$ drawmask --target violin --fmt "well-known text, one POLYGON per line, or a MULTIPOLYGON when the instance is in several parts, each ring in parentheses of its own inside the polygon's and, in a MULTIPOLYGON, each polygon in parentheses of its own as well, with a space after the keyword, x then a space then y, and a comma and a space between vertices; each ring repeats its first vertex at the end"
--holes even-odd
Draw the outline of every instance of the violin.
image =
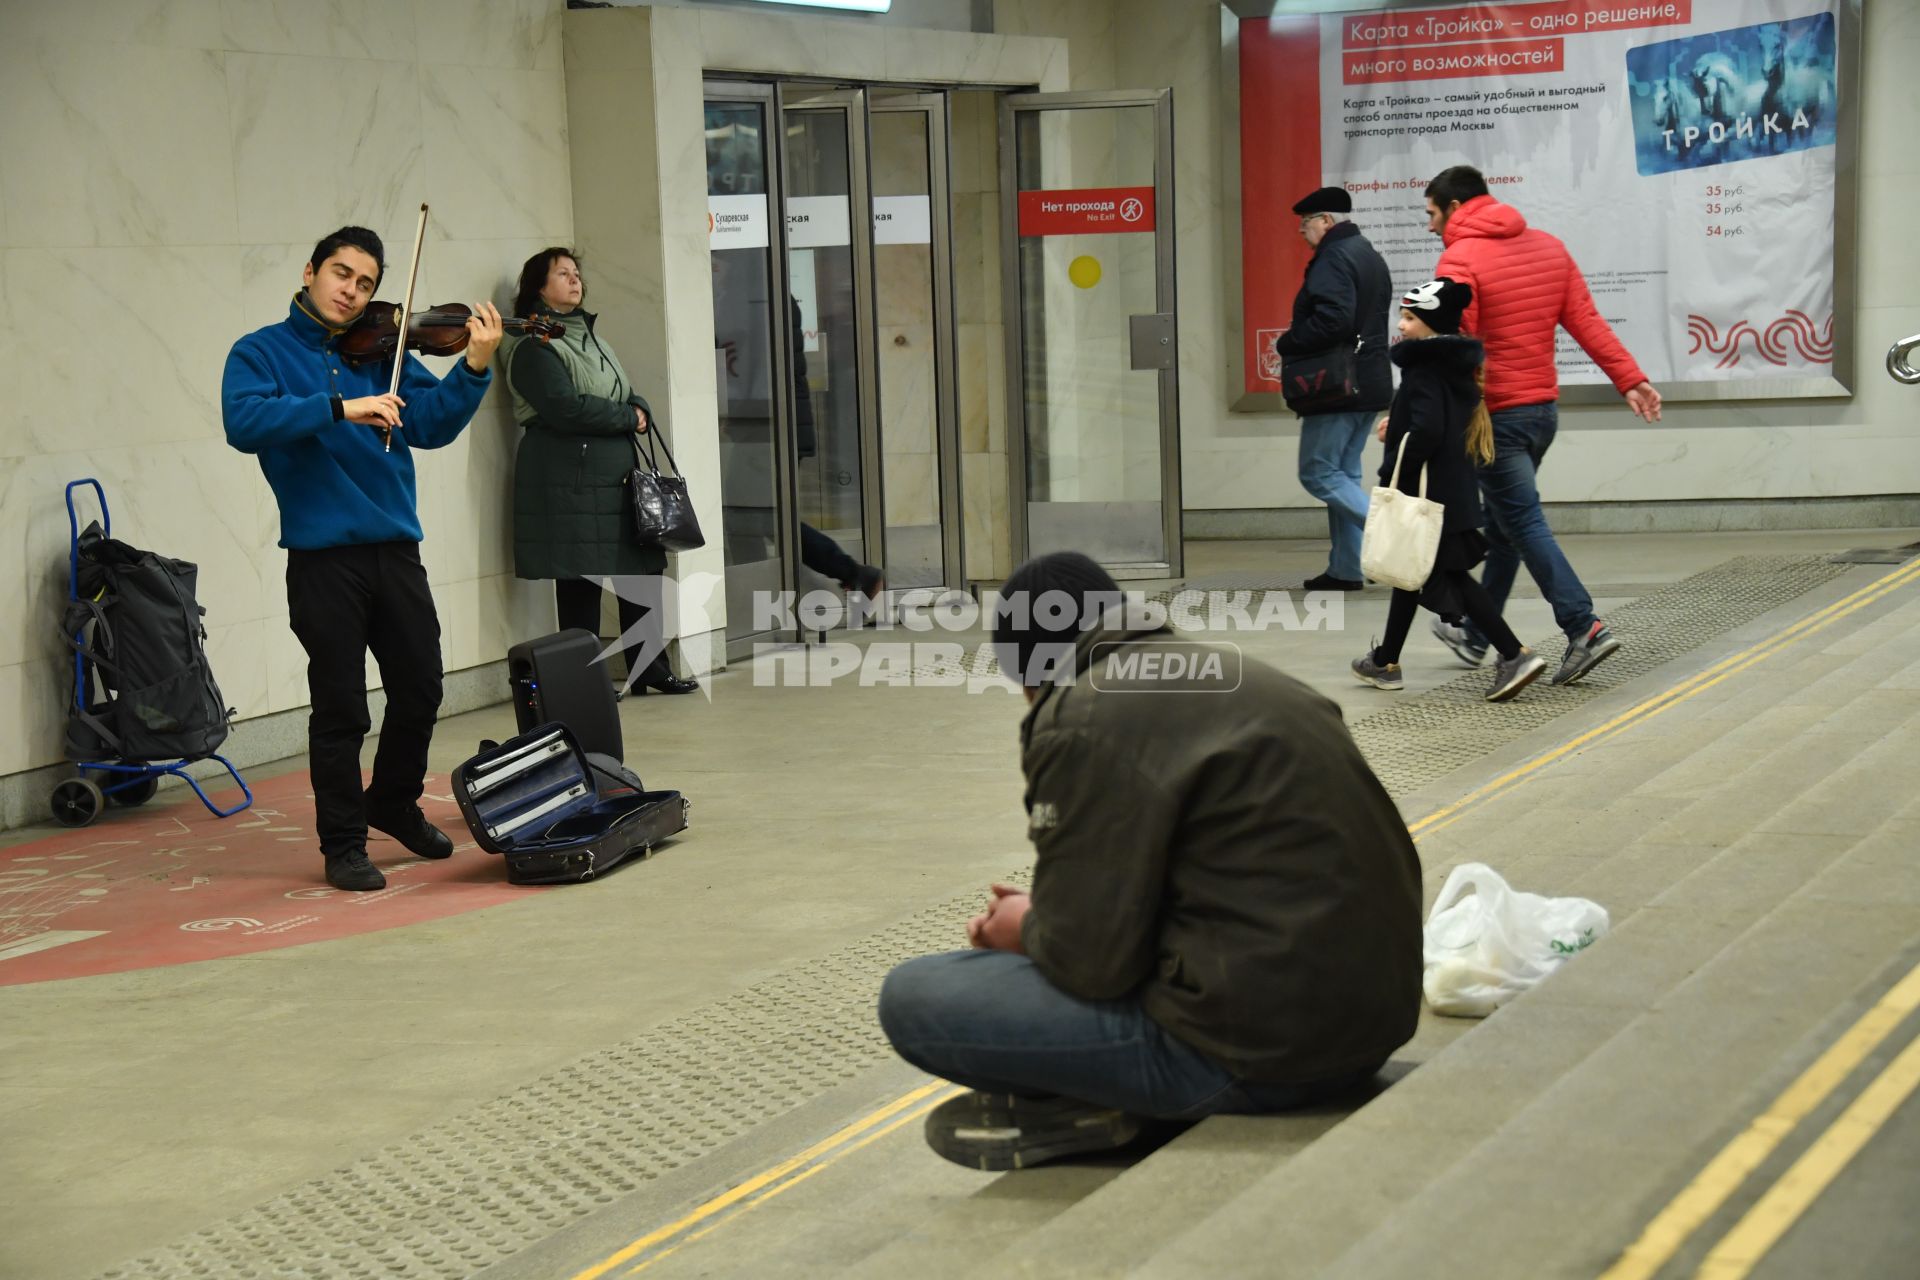
MULTIPOLYGON (((398 347, 400 304, 376 301, 369 303, 362 315, 339 338, 336 345, 341 357, 354 366, 391 357, 398 347)), ((465 351, 470 336, 466 324, 473 312, 466 304, 440 304, 427 311, 412 313, 407 327, 406 348, 426 355, 449 356, 465 351)), ((545 343, 564 334, 564 326, 555 316, 537 315, 531 317, 502 319, 506 333, 523 333, 545 343)))

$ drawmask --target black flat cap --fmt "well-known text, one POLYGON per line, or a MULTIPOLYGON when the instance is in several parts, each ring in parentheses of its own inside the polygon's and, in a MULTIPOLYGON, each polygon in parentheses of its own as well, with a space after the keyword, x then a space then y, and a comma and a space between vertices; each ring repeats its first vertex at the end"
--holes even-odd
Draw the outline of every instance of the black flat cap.
POLYGON ((1352 210, 1352 198, 1344 188, 1335 186, 1318 189, 1292 206, 1293 213, 1303 216, 1322 213, 1350 214, 1352 210))

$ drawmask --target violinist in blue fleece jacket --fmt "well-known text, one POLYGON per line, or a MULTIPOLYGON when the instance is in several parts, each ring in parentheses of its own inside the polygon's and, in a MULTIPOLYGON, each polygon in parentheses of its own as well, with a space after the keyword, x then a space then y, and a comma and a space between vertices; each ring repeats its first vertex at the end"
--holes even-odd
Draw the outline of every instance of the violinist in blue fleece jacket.
POLYGON ((338 340, 370 303, 385 268, 380 237, 363 227, 345 227, 318 242, 285 320, 242 337, 229 353, 223 377, 222 414, 229 444, 257 457, 279 504, 291 626, 308 654, 310 774, 327 883, 348 891, 384 889, 385 876, 367 857, 368 827, 384 831, 417 857, 444 858, 453 853, 452 839, 428 823, 418 805, 442 689, 439 626, 421 556, 412 449, 449 445, 469 423, 491 381, 488 366, 503 335, 500 314, 490 302, 476 306, 463 359, 440 380, 406 354, 399 395, 388 394, 392 357, 354 366, 339 355, 338 340), (359 754, 370 723, 364 667, 369 648, 378 663, 388 700, 370 786, 362 787, 359 754))

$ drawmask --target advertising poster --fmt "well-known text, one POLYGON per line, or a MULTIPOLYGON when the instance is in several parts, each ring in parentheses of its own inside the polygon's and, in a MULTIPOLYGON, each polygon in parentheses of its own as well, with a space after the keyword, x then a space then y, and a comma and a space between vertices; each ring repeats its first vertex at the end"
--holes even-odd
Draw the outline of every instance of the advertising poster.
MULTIPOLYGON (((1486 174, 1492 195, 1568 245, 1600 310, 1656 385, 1832 376, 1837 113, 1848 86, 1839 81, 1834 0, 1549 0, 1244 20, 1240 32, 1245 362, 1247 392, 1278 391, 1272 341, 1287 325, 1308 255, 1289 206, 1319 185, 1341 185, 1354 194, 1354 220, 1392 267, 1397 293, 1430 277, 1443 245, 1426 227, 1424 189, 1434 175, 1454 164, 1471 164, 1486 174)), ((1608 382, 1562 330, 1558 363, 1563 386, 1608 382)))

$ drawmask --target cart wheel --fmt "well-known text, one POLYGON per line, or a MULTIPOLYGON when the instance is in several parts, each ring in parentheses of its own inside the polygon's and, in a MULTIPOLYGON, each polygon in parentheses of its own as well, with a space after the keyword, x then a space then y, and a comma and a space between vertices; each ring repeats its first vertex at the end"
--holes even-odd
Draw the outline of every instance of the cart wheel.
POLYGON ((52 791, 50 808, 54 819, 62 825, 69 827, 83 827, 93 822, 103 806, 102 790, 88 778, 72 778, 58 783, 52 791))
POLYGON ((153 798, 158 788, 158 777, 149 775, 136 782, 108 794, 107 798, 112 802, 123 807, 135 807, 143 804, 153 798))

